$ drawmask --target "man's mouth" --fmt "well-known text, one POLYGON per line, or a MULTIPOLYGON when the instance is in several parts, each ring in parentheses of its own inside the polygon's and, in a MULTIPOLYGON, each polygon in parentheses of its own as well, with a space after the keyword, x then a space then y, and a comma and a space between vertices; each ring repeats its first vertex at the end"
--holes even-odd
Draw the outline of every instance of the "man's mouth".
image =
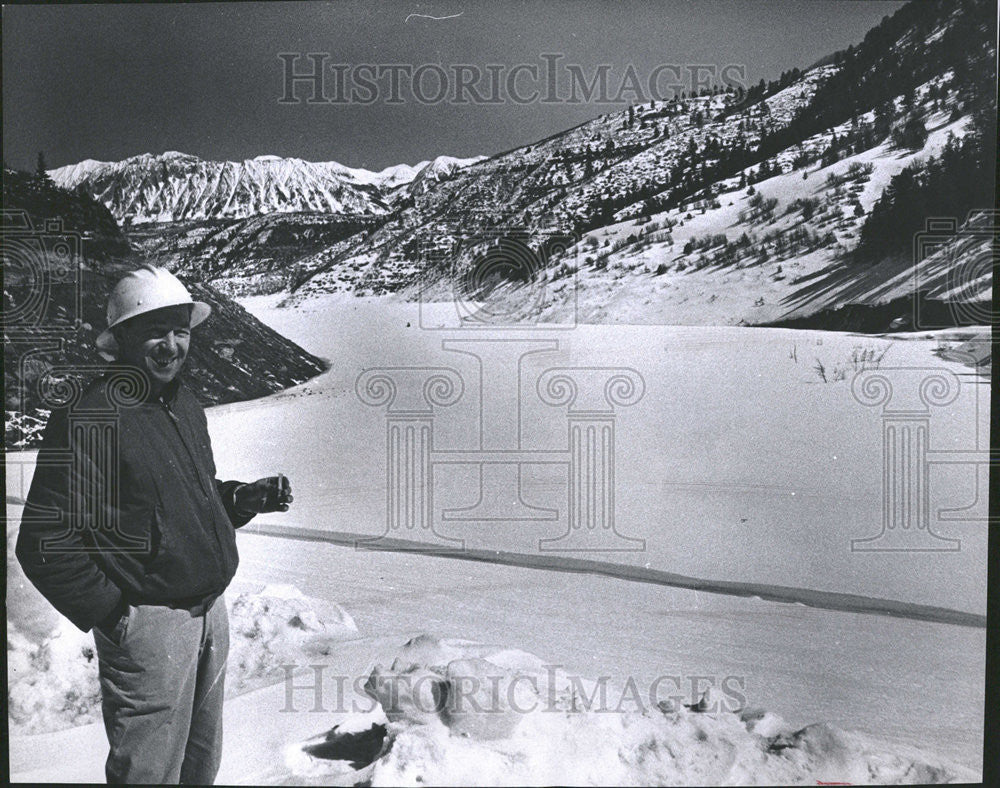
POLYGON ((165 370, 171 366, 177 360, 177 356, 171 356, 166 358, 150 357, 155 369, 165 370))

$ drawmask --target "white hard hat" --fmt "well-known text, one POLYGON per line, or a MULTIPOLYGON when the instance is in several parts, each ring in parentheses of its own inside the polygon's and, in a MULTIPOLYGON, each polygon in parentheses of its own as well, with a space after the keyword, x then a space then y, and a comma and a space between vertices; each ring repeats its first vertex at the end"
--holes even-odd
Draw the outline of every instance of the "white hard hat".
POLYGON ((133 317, 166 307, 188 304, 192 305, 190 324, 192 328, 204 321, 211 312, 210 306, 204 302, 193 301, 188 291, 178 278, 165 269, 146 265, 125 275, 116 285, 109 299, 107 310, 108 328, 97 337, 96 344, 99 350, 106 354, 114 353, 119 347, 111 329, 115 326, 133 317))

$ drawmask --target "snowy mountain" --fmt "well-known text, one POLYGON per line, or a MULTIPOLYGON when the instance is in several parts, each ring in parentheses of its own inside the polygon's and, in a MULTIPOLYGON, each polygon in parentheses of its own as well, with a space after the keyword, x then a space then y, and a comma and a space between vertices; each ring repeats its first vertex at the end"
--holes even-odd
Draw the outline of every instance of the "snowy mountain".
POLYGON ((335 162, 315 163, 272 156, 262 156, 242 162, 214 162, 177 152, 170 151, 159 155, 143 154, 118 162, 98 162, 91 160, 50 171, 50 175, 57 185, 67 188, 81 187, 93 197, 106 205, 118 219, 135 223, 201 220, 215 218, 241 218, 258 214, 314 211, 331 213, 376 215, 387 211, 378 188, 361 180, 347 168, 335 162))
MULTIPOLYGON (((330 292, 451 298, 455 277, 466 276, 501 234, 516 236, 531 258, 527 279, 546 288, 539 319, 554 320, 575 309, 577 320, 724 324, 772 322, 812 314, 854 302, 868 303, 898 297, 912 261, 912 239, 928 216, 953 216, 958 234, 972 211, 993 207, 990 183, 975 174, 993 170, 994 120, 989 117, 996 69, 995 6, 983 0, 909 3, 870 31, 861 42, 742 91, 717 88, 619 109, 542 140, 484 159, 438 159, 374 172, 268 156, 240 164, 204 162, 181 154, 139 157, 110 165, 90 161, 52 172, 58 182, 84 187, 118 216, 145 223, 140 243, 147 254, 236 294, 287 291, 293 300, 330 292)), ((479 294, 503 299, 526 280, 514 265, 479 294)), ((961 297, 973 301, 988 298, 989 280, 981 277, 961 297)), ((963 263, 951 256, 946 269, 963 263)))
POLYGON ((372 184, 388 190, 409 184, 413 185, 427 180, 435 183, 453 176, 457 170, 467 167, 484 160, 486 156, 478 156, 470 158, 459 158, 443 155, 431 160, 424 160, 415 165, 401 164, 388 167, 376 173, 365 169, 346 169, 346 173, 360 183, 372 184))
POLYGON ((453 178, 456 172, 486 159, 485 156, 463 159, 443 155, 436 158, 432 161, 426 161, 418 164, 406 190, 408 194, 423 193, 439 182, 453 178))
POLYGON ((312 163, 299 159, 265 155, 241 162, 206 161, 187 154, 171 151, 159 155, 143 154, 118 162, 99 162, 91 159, 49 171, 54 183, 68 189, 80 188, 107 206, 117 218, 135 224, 217 219, 235 219, 274 213, 318 212, 343 215, 381 215, 388 211, 383 192, 418 179, 441 180, 457 169, 480 160, 443 157, 413 166, 402 164, 376 172, 329 162, 312 163))
POLYGON ((391 189, 410 182, 427 162, 421 162, 416 165, 401 164, 388 167, 376 173, 365 169, 356 169, 348 171, 358 182, 372 184, 391 189))
MULTIPOLYGON (((860 44, 824 57, 804 73, 796 69, 741 93, 714 89, 614 111, 551 137, 460 169, 447 179, 414 178, 380 227, 298 260, 287 279, 294 299, 335 291, 451 297, 455 277, 471 272, 500 233, 521 237, 533 260, 530 279, 547 287, 541 319, 557 319, 576 307, 580 282, 590 291, 576 319, 698 323, 760 323, 829 308, 854 299, 881 299, 885 282, 898 280, 912 260, 912 238, 928 216, 954 216, 959 233, 970 211, 993 207, 988 182, 974 174, 988 170, 995 137, 990 120, 996 64, 995 6, 980 0, 957 3, 910 3, 872 29, 860 44), (546 242, 556 235, 570 240, 546 251, 546 242), (852 277, 865 273, 863 288, 853 287, 852 277)), ((988 298, 989 282, 963 293, 970 300, 988 298)), ((512 264, 508 284, 516 291, 521 273, 512 264)))

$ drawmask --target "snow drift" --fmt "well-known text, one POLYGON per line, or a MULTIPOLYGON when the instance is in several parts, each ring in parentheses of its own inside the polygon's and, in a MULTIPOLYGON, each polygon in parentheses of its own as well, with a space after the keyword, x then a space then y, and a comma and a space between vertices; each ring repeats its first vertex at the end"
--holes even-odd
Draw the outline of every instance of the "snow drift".
POLYGON ((355 715, 326 734, 286 749, 285 759, 294 779, 348 784, 367 780, 373 785, 506 785, 563 784, 612 785, 881 783, 937 783, 977 779, 968 769, 906 747, 883 742, 821 722, 795 729, 775 715, 754 709, 730 709, 705 697, 692 705, 665 698, 652 708, 629 710, 620 706, 629 693, 611 694, 619 704, 594 703, 599 684, 568 675, 526 652, 422 635, 407 642, 389 670, 376 665, 365 689, 380 706, 374 713, 355 715))
POLYGON ((257 593, 242 593, 235 597, 227 596, 230 621, 230 651, 227 674, 227 691, 232 694, 279 680, 281 666, 308 658, 311 663, 332 653, 333 644, 357 633, 357 628, 351 616, 338 605, 326 603, 326 609, 320 609, 320 603, 305 596, 293 585, 269 585, 257 593))
MULTIPOLYGON (((101 721, 100 698, 96 651, 92 633, 84 633, 54 611, 25 578, 15 558, 13 544, 17 529, 8 529, 8 626, 7 647, 8 669, 8 718, 12 734, 36 734, 101 721)), ((230 618, 230 651, 226 688, 228 697, 281 680, 281 664, 320 661, 332 652, 333 644, 355 635, 358 630, 350 615, 337 605, 309 599, 292 585, 268 585, 258 592, 225 596, 230 618)))

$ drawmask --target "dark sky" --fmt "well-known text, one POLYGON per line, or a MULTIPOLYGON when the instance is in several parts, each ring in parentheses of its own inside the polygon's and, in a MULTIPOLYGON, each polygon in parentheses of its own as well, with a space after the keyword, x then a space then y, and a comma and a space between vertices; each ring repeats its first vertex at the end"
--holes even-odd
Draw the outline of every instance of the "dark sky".
MULTIPOLYGON (((743 65, 748 83, 775 78, 783 69, 804 68, 834 50, 859 42, 870 27, 903 4, 870 0, 721 0, 605 3, 591 0, 534 2, 321 2, 158 5, 10 6, 3 7, 3 157, 12 166, 33 169, 37 152, 43 150, 50 168, 89 158, 115 160, 140 153, 178 150, 210 159, 243 159, 267 153, 378 169, 401 162, 414 163, 443 153, 459 156, 489 154, 534 141, 616 107, 596 102, 516 103, 506 93, 505 80, 516 63, 534 64, 540 71, 537 82, 523 71, 514 87, 523 95, 546 88, 542 53, 563 54, 556 66, 557 92, 569 94, 567 65, 578 65, 590 79, 599 64, 608 64, 609 94, 617 93, 631 64, 644 87, 657 65, 743 65), (441 64, 448 73, 450 93, 454 91, 454 64, 473 64, 484 72, 477 91, 488 98, 487 63, 501 68, 500 104, 420 103, 403 87, 401 104, 390 104, 387 75, 374 103, 282 104, 283 52, 328 52, 327 64, 441 64), (437 21, 407 14, 458 17, 437 21)), ((437 91, 437 72, 424 69, 424 95, 437 91)), ((333 71, 325 82, 327 97, 337 97, 333 71)), ((662 72, 661 89, 677 80, 670 72, 662 72)), ((305 100, 310 86, 298 85, 296 95, 305 100)), ((306 70, 310 62, 300 58, 296 68, 306 70)))

